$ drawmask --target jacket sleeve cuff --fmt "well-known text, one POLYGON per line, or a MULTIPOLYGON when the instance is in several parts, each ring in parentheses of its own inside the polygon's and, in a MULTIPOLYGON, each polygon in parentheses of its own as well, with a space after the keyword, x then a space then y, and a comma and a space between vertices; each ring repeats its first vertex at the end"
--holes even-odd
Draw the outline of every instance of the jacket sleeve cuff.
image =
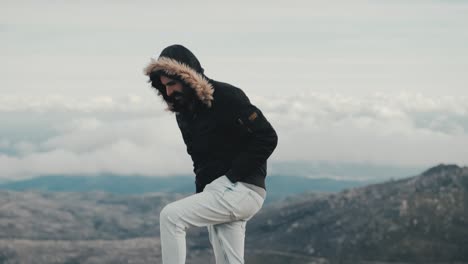
POLYGON ((203 190, 205 186, 200 183, 197 181, 195 181, 196 193, 204 192, 203 191, 203 190))
POLYGON ((230 170, 225 174, 228 179, 232 182, 234 183, 238 181, 239 180, 233 172, 232 168, 231 170, 230 170))

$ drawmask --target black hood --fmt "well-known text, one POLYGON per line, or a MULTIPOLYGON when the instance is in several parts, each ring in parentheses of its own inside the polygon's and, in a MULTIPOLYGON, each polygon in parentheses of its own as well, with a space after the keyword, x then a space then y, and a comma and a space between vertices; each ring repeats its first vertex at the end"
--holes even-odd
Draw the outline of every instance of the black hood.
MULTIPOLYGON (((181 45, 171 45, 162 51, 158 59, 151 59, 150 63, 144 68, 144 74, 148 76, 153 84, 153 86, 159 90, 159 94, 162 95, 165 91, 160 82, 159 77, 163 75, 179 80, 194 90, 199 100, 208 107, 211 107, 214 89, 208 79, 204 74, 204 70, 195 55, 188 49, 181 45)), ((172 107, 168 103, 168 109, 173 111, 172 107)))
POLYGON ((197 73, 202 74, 204 73, 204 70, 201 65, 199 61, 196 57, 190 50, 185 47, 181 45, 175 44, 177 45, 172 45, 164 49, 161 53, 159 57, 159 58, 164 57, 170 58, 185 64, 197 72, 197 73))

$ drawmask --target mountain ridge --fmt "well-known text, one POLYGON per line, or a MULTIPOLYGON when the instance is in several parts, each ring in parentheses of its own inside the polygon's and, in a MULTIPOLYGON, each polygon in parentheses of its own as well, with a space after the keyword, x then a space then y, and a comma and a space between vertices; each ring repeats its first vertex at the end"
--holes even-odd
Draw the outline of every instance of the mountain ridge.
POLYGON ((451 262, 468 262, 468 227, 468 167, 441 164, 427 170, 418 176, 344 190, 338 193, 326 194, 311 193, 298 196, 281 204, 272 205, 252 220, 250 227, 253 231, 247 239, 247 244, 251 247, 255 244, 258 250, 270 250, 295 254, 311 257, 325 258, 337 263, 351 263, 359 261, 399 261, 412 263, 451 262), (281 241, 280 245, 274 241, 281 241))
MULTIPOLYGON (((35 190, 40 191, 69 192, 78 192, 103 191, 119 195, 130 195, 159 192, 190 194, 195 192, 194 180, 193 176, 182 176, 159 177, 137 176, 110 175, 90 176, 80 176, 48 175, 26 180, 10 182, 11 183, 0 184, 0 189, 19 191, 35 190)), ((317 179, 302 177, 273 175, 267 177, 267 182, 268 202, 280 200, 288 196, 295 195, 311 190, 321 192, 336 192, 347 188, 366 185, 371 181, 360 181, 338 180, 322 178, 317 179)))

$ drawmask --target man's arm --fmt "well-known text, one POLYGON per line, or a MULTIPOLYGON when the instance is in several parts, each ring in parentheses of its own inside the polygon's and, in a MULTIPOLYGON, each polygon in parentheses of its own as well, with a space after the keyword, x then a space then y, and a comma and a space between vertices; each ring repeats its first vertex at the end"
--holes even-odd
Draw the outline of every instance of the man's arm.
POLYGON ((248 177, 259 167, 263 166, 276 147, 278 140, 277 134, 271 125, 260 110, 250 102, 248 98, 242 90, 236 88, 235 92, 228 98, 229 103, 224 109, 226 119, 237 133, 244 137, 246 141, 245 147, 235 159, 230 170, 226 174, 231 180, 242 181, 243 178, 248 177))
POLYGON ((176 119, 183 138, 184 144, 185 142, 187 152, 191 158, 193 163, 193 171, 196 175, 197 167, 197 163, 193 155, 192 146, 192 138, 190 134, 190 132, 187 127, 189 125, 184 120, 180 114, 176 114, 176 119))

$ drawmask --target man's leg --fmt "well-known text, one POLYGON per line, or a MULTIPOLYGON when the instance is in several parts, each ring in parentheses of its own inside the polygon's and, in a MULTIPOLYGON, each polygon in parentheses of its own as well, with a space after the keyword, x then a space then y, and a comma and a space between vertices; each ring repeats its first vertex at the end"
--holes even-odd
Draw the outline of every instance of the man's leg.
MULTIPOLYGON (((167 205, 161 212, 160 217, 160 227, 163 264, 184 264, 186 255, 185 230, 190 227, 195 226, 197 227, 206 226, 249 219, 259 210, 263 202, 262 198, 246 187, 236 183, 232 183, 224 176, 217 179, 210 184, 206 186, 204 192, 193 195, 167 205)), ((243 259, 243 245, 245 230, 245 224, 242 229, 237 227, 234 223, 231 228, 217 228, 218 240, 223 241, 222 248, 233 248, 233 252, 239 252, 239 254, 228 254, 229 262, 221 262, 216 264, 231 263, 244 263, 238 261, 237 255, 242 254, 243 259), (242 246, 241 250, 237 249, 242 246)))
POLYGON ((257 213, 263 205, 264 199, 259 195, 246 187, 240 183, 232 183, 226 178, 220 180, 225 181, 226 185, 221 200, 224 203, 231 209, 231 216, 234 221, 218 224, 208 226, 209 237, 214 251, 216 262, 218 264, 244 264, 244 250, 245 234, 247 221, 257 213))
POLYGON ((223 222, 230 221, 230 214, 228 210, 217 205, 213 194, 208 192, 204 192, 195 194, 175 202, 171 203, 164 207, 160 214, 160 232, 163 264, 185 264, 186 252, 186 242, 185 237, 187 228, 192 227, 199 227, 223 222))
POLYGON ((212 245, 216 261, 217 264, 232 263, 244 263, 244 252, 245 230, 246 221, 235 221, 222 224, 212 225, 208 225, 209 238, 212 245))

